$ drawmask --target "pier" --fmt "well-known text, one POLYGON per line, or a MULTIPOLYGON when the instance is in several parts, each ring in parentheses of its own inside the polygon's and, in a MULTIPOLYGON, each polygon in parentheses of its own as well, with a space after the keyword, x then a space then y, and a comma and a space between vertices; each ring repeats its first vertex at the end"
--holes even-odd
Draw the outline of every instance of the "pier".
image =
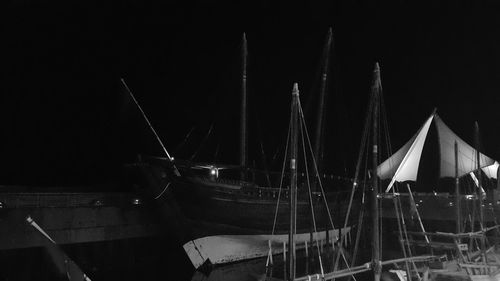
POLYGON ((25 222, 25 218, 30 215, 58 244, 68 244, 106 241, 153 236, 160 234, 160 220, 151 207, 138 193, 126 193, 113 192, 107 193, 28 193, 0 193, 0 245, 0 250, 27 248, 41 246, 44 238, 25 222))

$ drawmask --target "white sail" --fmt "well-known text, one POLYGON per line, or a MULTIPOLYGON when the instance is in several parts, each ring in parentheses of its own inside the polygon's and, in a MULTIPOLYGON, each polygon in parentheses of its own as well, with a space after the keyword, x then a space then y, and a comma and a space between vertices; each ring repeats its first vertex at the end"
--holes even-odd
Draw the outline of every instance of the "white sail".
MULTIPOLYGON (((441 119, 435 112, 427 120, 417 134, 399 150, 393 155, 381 164, 378 168, 377 174, 382 179, 393 178, 386 189, 388 193, 395 182, 410 181, 415 181, 417 177, 418 169, 422 151, 430 125, 434 121, 436 126, 439 145, 440 161, 440 177, 455 177, 455 142, 457 143, 458 153, 458 176, 463 176, 475 170, 477 166, 476 158, 475 154, 476 150, 456 135, 441 119)), ((480 154, 480 161, 481 167, 487 167, 493 164, 494 160, 481 153, 480 154)))

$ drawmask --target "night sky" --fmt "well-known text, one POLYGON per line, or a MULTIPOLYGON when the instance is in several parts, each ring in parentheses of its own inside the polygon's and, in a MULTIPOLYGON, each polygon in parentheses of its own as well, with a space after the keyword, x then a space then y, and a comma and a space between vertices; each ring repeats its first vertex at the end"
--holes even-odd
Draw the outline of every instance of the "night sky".
POLYGON ((372 70, 377 60, 380 64, 392 145, 399 148, 415 133, 436 106, 443 121, 465 140, 472 144, 474 122, 478 121, 482 132, 483 150, 489 156, 500 160, 500 136, 497 123, 500 98, 500 4, 495 1, 379 1, 293 1, 160 1, 154 4, 143 1, 118 1, 112 4, 88 1, 49 1, 7 0, 0 7, 1 36, 0 69, 0 127, 2 134, 0 145, 0 183, 20 185, 76 185, 111 182, 119 175, 122 164, 132 161, 137 153, 161 154, 161 150, 135 108, 120 86, 120 77, 124 78, 142 105, 170 152, 177 158, 191 158, 211 126, 213 132, 193 159, 237 164, 240 80, 241 38, 245 31, 248 41, 248 75, 250 159, 259 165, 258 143, 261 138, 269 161, 285 140, 293 82, 298 82, 306 117, 315 117, 323 45, 329 27, 333 28, 334 42, 329 71, 327 141, 325 155, 329 162, 328 172, 352 176, 368 97, 372 70), (189 130, 193 130, 189 141, 180 146, 189 130))

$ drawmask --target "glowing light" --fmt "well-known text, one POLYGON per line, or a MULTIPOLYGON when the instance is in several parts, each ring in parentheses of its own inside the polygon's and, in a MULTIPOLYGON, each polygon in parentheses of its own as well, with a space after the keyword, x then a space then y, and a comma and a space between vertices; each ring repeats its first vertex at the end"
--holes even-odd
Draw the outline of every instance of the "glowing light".
POLYGON ((96 206, 103 206, 104 205, 102 201, 100 200, 96 200, 92 203, 96 206))

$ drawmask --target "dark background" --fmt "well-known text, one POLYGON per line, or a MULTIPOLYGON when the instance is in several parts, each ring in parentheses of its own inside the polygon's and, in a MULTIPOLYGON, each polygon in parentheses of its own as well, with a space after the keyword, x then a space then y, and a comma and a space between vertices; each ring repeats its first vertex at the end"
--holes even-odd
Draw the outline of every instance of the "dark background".
POLYGON ((500 5, 495 1, 382 1, 378 3, 370 1, 165 1, 154 3, 143 1, 118 1, 111 3, 84 1, 8 1, 0 3, 1 40, 0 63, 0 180, 1 184, 58 185, 76 185, 113 182, 120 173, 122 164, 133 160, 137 152, 161 155, 161 150, 130 100, 122 91, 119 80, 123 77, 142 105, 170 152, 177 158, 190 158, 213 123, 212 134, 194 160, 215 161, 237 164, 240 78, 240 53, 242 32, 247 33, 249 51, 248 74, 250 159, 259 163, 257 144, 261 138, 269 161, 285 140, 292 83, 298 81, 303 103, 309 117, 314 117, 323 44, 329 27, 333 27, 334 41, 330 71, 328 116, 325 158, 329 159, 328 172, 352 176, 367 102, 373 64, 379 60, 393 147, 400 147, 414 134, 436 106, 442 119, 463 139, 472 144, 474 120, 480 123, 485 154, 500 159, 497 119, 500 102, 500 5), (193 132, 189 141, 180 148, 181 141, 192 128, 193 132))

